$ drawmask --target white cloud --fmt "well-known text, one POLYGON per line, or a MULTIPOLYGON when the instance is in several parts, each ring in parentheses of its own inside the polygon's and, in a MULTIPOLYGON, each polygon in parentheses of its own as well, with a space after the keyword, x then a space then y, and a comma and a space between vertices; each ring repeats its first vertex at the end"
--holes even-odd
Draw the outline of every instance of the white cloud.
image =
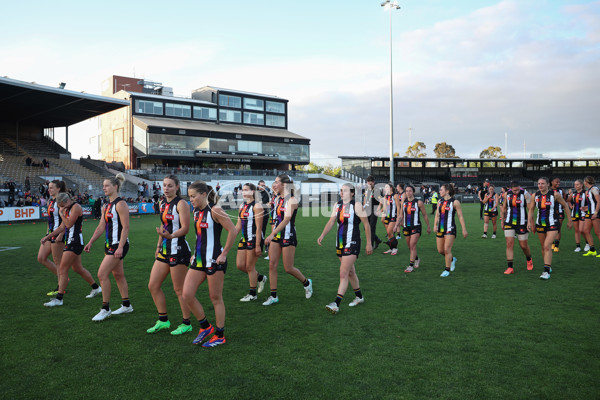
MULTIPOLYGON (((481 150, 491 145, 504 147, 504 133, 508 132, 510 139, 509 152, 512 146, 522 148, 524 139, 529 153, 545 153, 558 150, 579 152, 599 136, 597 112, 600 107, 599 89, 600 51, 593 41, 599 32, 598 18, 589 17, 589 7, 570 7, 562 22, 547 26, 535 18, 538 10, 521 7, 521 3, 505 1, 461 18, 438 23, 431 28, 410 32, 397 39, 396 54, 401 54, 402 62, 396 63, 394 98, 395 150, 403 154, 408 143, 407 128, 414 127, 412 141, 422 140, 428 145, 430 154, 435 143, 446 141, 453 144, 461 156, 477 156, 481 150), (583 36, 564 34, 572 23, 587 14, 588 24, 583 36)), ((387 155, 387 94, 389 89, 375 80, 364 93, 351 93, 339 90, 301 104, 301 119, 295 122, 300 133, 313 138, 313 146, 346 155, 369 151, 374 155, 387 155), (319 123, 318 114, 329 116, 325 123, 319 123), (337 118, 331 116, 339 111, 341 105, 343 110, 337 118)))
MULTIPOLYGON (((425 141, 430 155, 435 144, 444 140, 453 145, 460 156, 477 156, 482 149, 492 145, 504 147, 504 132, 509 134, 509 152, 518 154, 525 139, 528 152, 549 153, 559 151, 591 154, 599 149, 586 146, 599 137, 600 81, 600 2, 557 8, 544 2, 502 1, 455 19, 439 21, 426 28, 397 33, 394 38, 394 101, 395 151, 403 154, 408 144, 408 128, 413 127, 412 141, 425 141), (544 12, 548 6, 561 15, 559 19, 548 18, 544 12)), ((321 159, 334 159, 339 155, 387 155, 389 126, 389 62, 386 46, 377 36, 382 32, 367 31, 361 45, 357 44, 349 54, 333 51, 326 56, 297 54, 289 57, 272 56, 251 58, 251 53, 236 59, 237 51, 216 40, 187 40, 171 45, 152 45, 148 42, 136 41, 127 46, 100 42, 76 53, 51 38, 0 45, 4 56, 2 75, 53 85, 64 80, 70 89, 98 93, 101 81, 113 74, 132 75, 134 67, 137 76, 160 81, 174 88, 176 94, 189 96, 192 89, 209 85, 276 95, 290 100, 290 130, 312 139, 312 155, 321 159), (382 53, 374 57, 374 48, 382 53)), ((411 10, 405 10, 402 18, 410 18, 411 10)), ((337 49, 339 44, 331 42, 330 47, 337 49)))

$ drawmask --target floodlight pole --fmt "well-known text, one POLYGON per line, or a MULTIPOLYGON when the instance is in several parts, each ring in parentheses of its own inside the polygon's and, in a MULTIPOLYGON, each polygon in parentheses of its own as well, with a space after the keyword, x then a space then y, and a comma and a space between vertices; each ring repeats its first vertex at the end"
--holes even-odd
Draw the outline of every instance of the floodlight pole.
POLYGON ((393 73, 392 40, 392 10, 396 9, 400 9, 400 7, 396 0, 392 1, 390 0, 386 0, 380 4, 383 7, 390 10, 390 111, 389 115, 390 119, 390 128, 389 147, 390 169, 390 182, 394 183, 394 166, 393 143, 393 73))

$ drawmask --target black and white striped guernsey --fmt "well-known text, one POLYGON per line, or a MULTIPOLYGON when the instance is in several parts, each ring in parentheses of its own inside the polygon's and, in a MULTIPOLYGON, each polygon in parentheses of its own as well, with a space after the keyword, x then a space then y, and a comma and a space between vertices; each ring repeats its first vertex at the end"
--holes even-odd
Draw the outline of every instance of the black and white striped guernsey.
POLYGON ((403 224, 404 228, 417 227, 421 225, 420 215, 420 211, 418 205, 418 200, 414 198, 411 202, 406 198, 402 204, 403 218, 403 224))
POLYGON ((553 227, 557 225, 559 216, 558 212, 558 208, 556 206, 557 201, 556 200, 555 191, 551 189, 545 194, 542 194, 541 191, 536 192, 534 199, 535 204, 538 210, 538 213, 536 219, 536 225, 542 227, 553 227))
POLYGON ((511 191, 507 193, 506 198, 507 212, 505 218, 505 224, 515 226, 526 226, 528 221, 527 216, 527 210, 526 191, 520 190, 516 195, 511 191))
MULTIPOLYGON (((122 198, 118 197, 115 200, 104 205, 103 216, 105 224, 105 234, 106 240, 105 247, 108 248, 120 245, 119 244, 123 228, 117 209, 117 205, 120 201, 124 201, 122 198)), ((127 240, 128 243, 128 237, 127 240)))
POLYGON ((437 232, 441 234, 445 234, 450 233, 455 234, 456 232, 455 216, 456 212, 454 205, 455 200, 452 196, 449 200, 441 199, 438 203, 439 223, 437 232))
POLYGON ((59 227, 62 222, 59 212, 58 206, 56 203, 56 199, 50 199, 47 210, 48 212, 48 234, 52 232, 59 227))
POLYGON ((355 201, 353 198, 350 202, 345 204, 341 199, 335 206, 336 219, 338 226, 336 241, 336 248, 339 249, 350 248, 356 246, 360 247, 361 242, 359 226, 361 222, 355 211, 355 201))
MULTIPOLYGON (((289 207, 290 196, 285 197, 281 196, 277 197, 274 209, 274 224, 273 229, 275 229, 283 222, 287 208, 289 207)), ((297 207, 292 214, 291 218, 289 222, 284 228, 284 229, 277 234, 275 238, 276 241, 281 240, 291 240, 296 237, 295 220, 297 212, 297 207)))
POLYGON ((240 206, 240 209, 238 214, 241 221, 242 226, 241 230, 242 236, 245 242, 254 242, 256 239, 256 223, 254 211, 255 201, 250 202, 252 203, 245 203, 240 206))
POLYGON ((217 222, 213 219, 212 210, 213 204, 209 204, 203 209, 198 209, 194 210, 194 224, 196 235, 195 260, 198 266, 209 268, 216 260, 222 252, 222 248, 220 240, 222 229, 222 225, 217 222))
MULTIPOLYGON (((180 214, 178 208, 179 203, 185 201, 179 197, 175 197, 171 202, 161 202, 160 207, 160 215, 161 221, 165 230, 172 234, 181 228, 180 214)), ((189 252, 189 246, 184 235, 173 239, 162 238, 161 254, 165 257, 174 256, 183 251, 185 252, 189 252)))
POLYGON ((598 188, 595 186, 591 186, 586 192, 588 210, 587 208, 586 216, 590 216, 594 214, 596 212, 598 205, 595 197, 594 192, 598 193, 598 188))
MULTIPOLYGON (((67 245, 83 245, 84 243, 82 232, 83 215, 80 215, 73 225, 69 228, 66 229, 65 236, 67 245)), ((70 216, 72 208, 76 203, 72 203, 65 211, 65 220, 70 216)))
POLYGON ((488 212, 492 212, 497 206, 497 198, 495 194, 493 194, 488 200, 485 204, 484 209, 484 211, 488 212))

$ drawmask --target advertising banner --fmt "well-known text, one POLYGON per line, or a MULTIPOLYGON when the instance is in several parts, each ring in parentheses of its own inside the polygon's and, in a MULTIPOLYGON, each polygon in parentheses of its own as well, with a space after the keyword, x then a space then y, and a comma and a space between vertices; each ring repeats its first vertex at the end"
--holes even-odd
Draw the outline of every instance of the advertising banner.
POLYGON ((5 208, 0 208, 0 221, 4 222, 7 221, 18 221, 35 220, 40 219, 40 211, 39 207, 9 207, 5 208))
POLYGON ((154 208, 153 203, 139 203, 139 214, 153 214, 154 212, 154 208))

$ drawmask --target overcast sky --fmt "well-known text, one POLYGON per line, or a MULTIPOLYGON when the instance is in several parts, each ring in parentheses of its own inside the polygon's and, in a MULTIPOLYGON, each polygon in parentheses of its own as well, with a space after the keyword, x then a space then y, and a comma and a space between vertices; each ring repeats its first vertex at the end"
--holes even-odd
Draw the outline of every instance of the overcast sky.
MULTIPOLYGON (((289 100, 289 130, 311 139, 311 157, 317 163, 335 162, 339 155, 389 155, 390 15, 376 0, 350 0, 343 2, 305 0, 293 2, 257 1, 189 1, 13 2, 3 5, 3 22, 0 26, 0 76, 54 86, 66 81, 68 89, 100 94, 102 81, 114 74, 144 78, 172 86, 176 95, 190 96, 192 90, 207 85, 275 95, 289 100)), ((505 0, 402 0, 400 10, 393 10, 394 150, 403 156, 409 144, 409 127, 412 141, 423 141, 432 157, 434 144, 444 141, 454 146, 459 157, 475 157, 490 144, 504 148, 507 133, 509 158, 538 153, 556 157, 600 157, 600 1, 505 0)), ((97 133, 97 121, 70 128, 70 144, 74 156, 94 154, 87 137, 97 133)))

